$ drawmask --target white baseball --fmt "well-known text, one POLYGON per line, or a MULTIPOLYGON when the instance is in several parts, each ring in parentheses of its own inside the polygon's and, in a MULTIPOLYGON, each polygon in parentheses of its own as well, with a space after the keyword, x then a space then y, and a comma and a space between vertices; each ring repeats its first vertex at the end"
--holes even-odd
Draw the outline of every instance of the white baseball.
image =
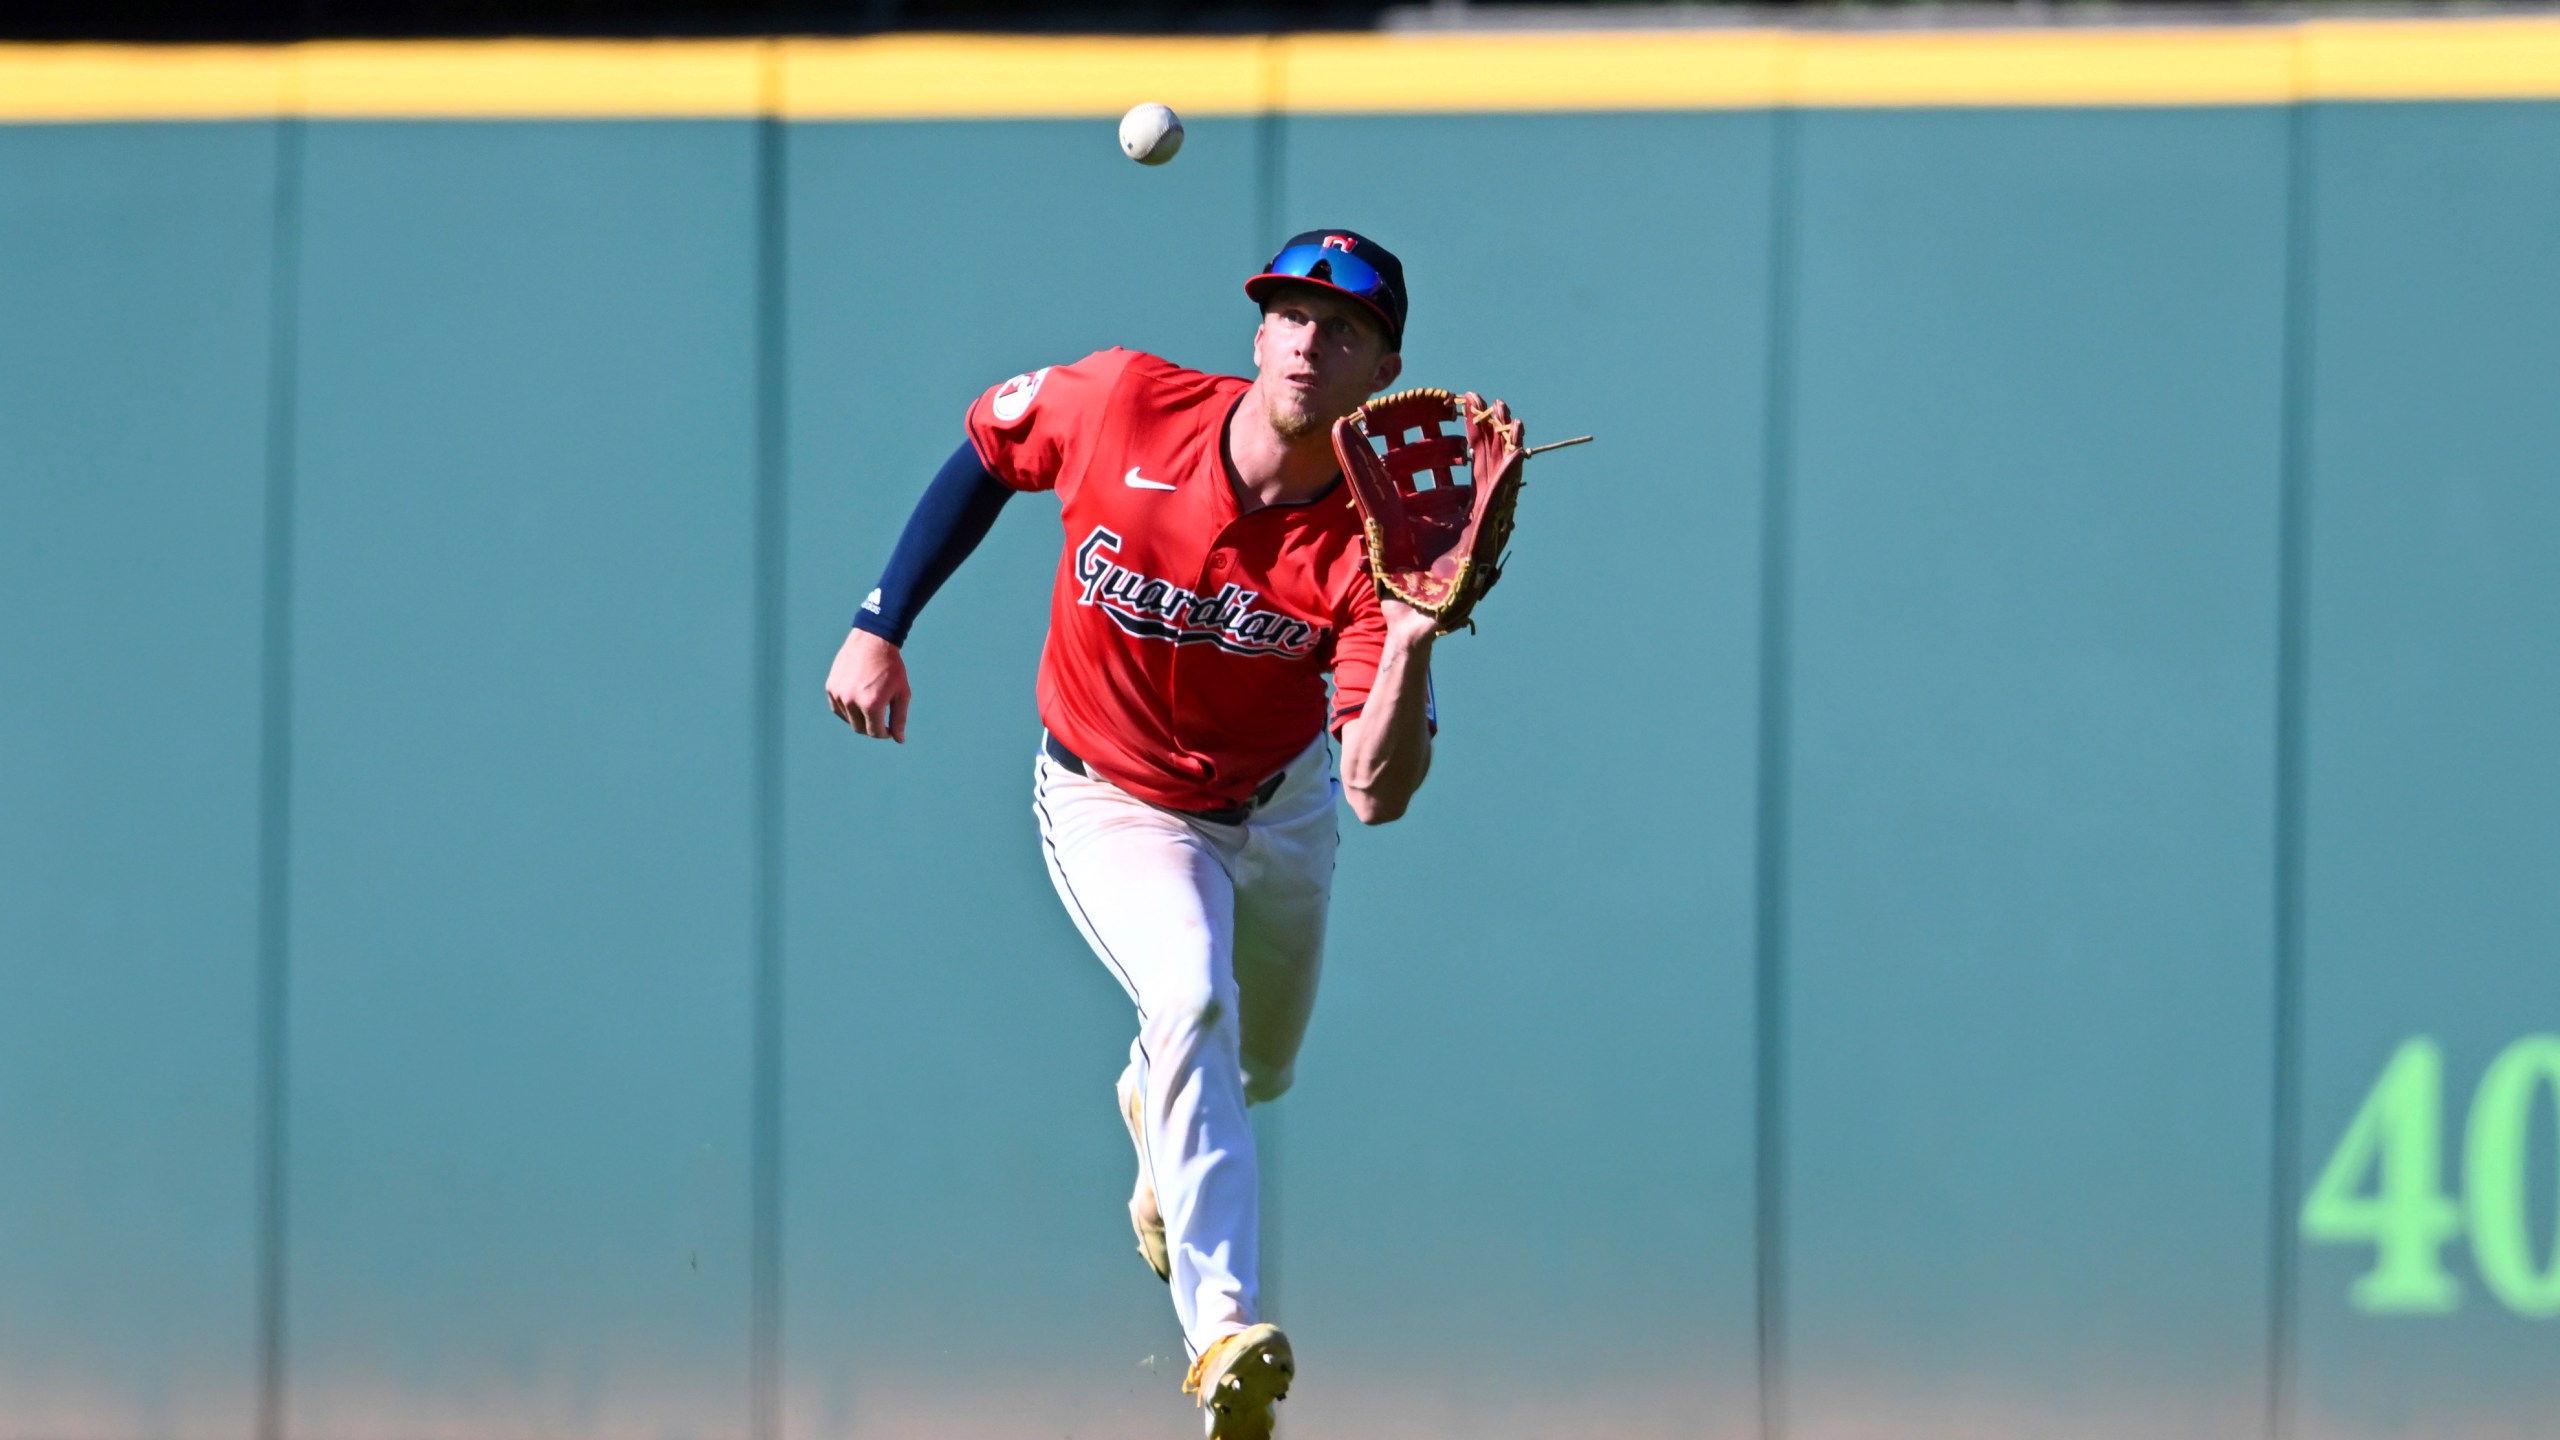
POLYGON ((1183 144, 1184 132, 1180 118, 1168 107, 1160 103, 1146 102, 1133 107, 1122 118, 1119 128, 1120 147, 1130 158, 1146 165, 1161 165, 1174 157, 1183 144))

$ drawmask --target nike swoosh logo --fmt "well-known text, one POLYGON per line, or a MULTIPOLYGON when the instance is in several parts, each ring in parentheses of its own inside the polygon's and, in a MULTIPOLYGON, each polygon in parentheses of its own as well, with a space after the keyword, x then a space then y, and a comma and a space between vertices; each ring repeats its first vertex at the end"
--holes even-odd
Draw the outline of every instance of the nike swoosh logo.
POLYGON ((1124 477, 1124 483, 1132 488, 1166 491, 1172 491, 1177 488, 1174 484, 1147 479, 1140 474, 1142 466, 1132 466, 1124 477))

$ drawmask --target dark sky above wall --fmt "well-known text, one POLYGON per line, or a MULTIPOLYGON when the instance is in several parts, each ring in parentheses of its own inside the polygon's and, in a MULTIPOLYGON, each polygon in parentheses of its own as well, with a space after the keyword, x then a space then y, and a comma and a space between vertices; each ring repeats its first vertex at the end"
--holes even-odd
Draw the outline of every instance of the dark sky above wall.
POLYGON ((1384 6, 1372 0, 1297 0, 1293 3, 1185 4, 1167 0, 1079 0, 1075 3, 973 0, 213 0, 0 0, 0 37, 27 39, 211 40, 271 41, 315 37, 546 35, 706 35, 760 33, 855 33, 894 29, 976 29, 1169 32, 1209 32, 1368 27, 1384 6))
MULTIPOLYGON (((1214 33, 1369 28, 1389 9, 1412 13, 1434 7, 1431 0, 1223 0, 1030 0, 0 0, 0 40, 277 41, 305 38, 536 35, 591 36, 863 33, 907 29, 1091 32, 1214 33)), ((1753 0, 1722 9, 1796 13, 1833 20, 1922 7, 1891 0, 1850 7, 1832 0, 1753 0)), ((1540 13, 1614 12, 1622 24, 1635 13, 1667 7, 1614 0, 1535 0, 1540 13)), ((2063 0, 2015 7, 2026 24, 2104 13, 2117 7, 2063 0)), ((2232 13, 2232 0, 2138 0, 2137 8, 2154 16, 2177 9, 2232 13)), ((1968 4, 1973 23, 2007 12, 2009 5, 1968 4)), ((1449 6, 1482 16, 1502 5, 1449 6)), ((1926 5, 1943 18, 1947 5, 1926 5)))

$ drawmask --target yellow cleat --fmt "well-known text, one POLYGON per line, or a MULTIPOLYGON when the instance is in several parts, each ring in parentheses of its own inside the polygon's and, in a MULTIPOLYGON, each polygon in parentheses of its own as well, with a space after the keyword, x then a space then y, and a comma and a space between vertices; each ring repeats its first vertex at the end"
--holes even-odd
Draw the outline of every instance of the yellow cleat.
POLYGON ((1222 1337, 1213 1343, 1196 1359, 1185 1381, 1185 1393, 1194 1394, 1203 1411, 1207 1440, 1271 1440, 1274 1424, 1273 1406, 1286 1397, 1294 1377, 1294 1357, 1288 1338, 1275 1326, 1265 1323, 1222 1337))

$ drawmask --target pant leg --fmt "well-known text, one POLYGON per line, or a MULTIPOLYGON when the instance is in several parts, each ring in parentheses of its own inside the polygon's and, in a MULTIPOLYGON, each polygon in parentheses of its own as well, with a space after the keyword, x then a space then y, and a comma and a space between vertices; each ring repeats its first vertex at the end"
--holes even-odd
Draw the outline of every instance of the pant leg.
POLYGON ((1234 967, 1240 995, 1240 1048, 1247 1103, 1265 1103, 1288 1091, 1294 1079, 1294 1063, 1307 1028, 1317 994, 1338 839, 1338 788, 1327 743, 1321 737, 1293 765, 1281 789, 1250 824, 1233 870, 1236 881, 1234 967))
POLYGON ((1036 762, 1035 805, 1051 877, 1070 916, 1137 1006, 1140 1028, 1135 1051, 1146 1153, 1166 1227, 1174 1307, 1193 1355, 1221 1336, 1257 1323, 1258 1307, 1259 1175, 1245 1104, 1233 949, 1235 897, 1225 846, 1192 823, 1137 800, 1107 783, 1076 775, 1042 756, 1036 762))

